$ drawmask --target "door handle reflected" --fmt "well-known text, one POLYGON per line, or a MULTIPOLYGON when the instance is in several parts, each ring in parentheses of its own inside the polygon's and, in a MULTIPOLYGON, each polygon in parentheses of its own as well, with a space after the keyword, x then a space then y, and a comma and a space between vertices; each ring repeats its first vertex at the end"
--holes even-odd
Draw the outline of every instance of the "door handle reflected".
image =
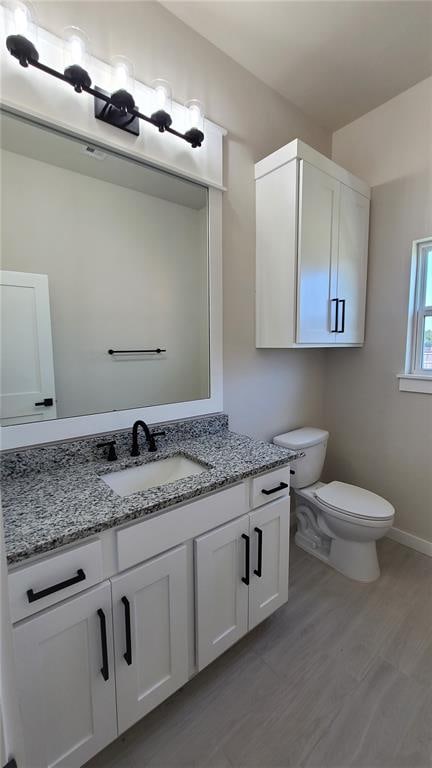
POLYGON ((36 406, 41 406, 48 407, 53 406, 53 398, 46 398, 42 401, 40 401, 33 404, 36 406))

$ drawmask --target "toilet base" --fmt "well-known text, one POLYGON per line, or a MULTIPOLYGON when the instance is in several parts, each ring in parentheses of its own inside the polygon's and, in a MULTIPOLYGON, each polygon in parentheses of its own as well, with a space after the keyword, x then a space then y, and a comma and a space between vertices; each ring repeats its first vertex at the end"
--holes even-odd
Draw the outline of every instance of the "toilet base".
POLYGON ((299 495, 296 497, 297 531, 294 543, 305 551, 321 560, 349 578, 365 583, 375 581, 380 575, 375 539, 355 541, 335 535, 329 528, 324 516, 317 506, 299 495))
POLYGON ((298 530, 295 536, 295 544, 300 548, 329 565, 348 578, 366 583, 374 581, 379 578, 380 574, 375 541, 369 542, 350 542, 339 539, 332 539, 328 550, 322 546, 318 546, 298 530))
POLYGON ((331 544, 330 553, 328 563, 337 570, 353 580, 364 582, 372 582, 379 578, 380 574, 375 541, 361 542, 353 542, 341 539, 333 538, 331 544))

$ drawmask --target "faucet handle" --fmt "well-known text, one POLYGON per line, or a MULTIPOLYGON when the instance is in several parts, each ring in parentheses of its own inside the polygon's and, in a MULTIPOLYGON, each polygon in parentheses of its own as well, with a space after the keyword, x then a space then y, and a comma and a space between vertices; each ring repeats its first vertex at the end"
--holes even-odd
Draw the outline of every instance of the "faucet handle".
POLYGON ((113 439, 108 441, 97 444, 96 448, 101 448, 108 447, 107 461, 111 462, 117 460, 117 456, 115 447, 116 443, 116 439, 113 439))
POLYGON ((165 436, 166 434, 166 432, 164 431, 160 431, 156 432, 152 432, 151 435, 153 437, 165 436))

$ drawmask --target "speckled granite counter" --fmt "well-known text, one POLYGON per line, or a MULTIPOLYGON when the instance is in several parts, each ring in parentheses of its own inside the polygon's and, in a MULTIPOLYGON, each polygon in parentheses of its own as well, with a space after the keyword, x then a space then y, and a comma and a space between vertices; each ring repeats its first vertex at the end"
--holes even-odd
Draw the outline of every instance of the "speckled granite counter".
POLYGON ((7 558, 10 566, 39 553, 43 553, 129 521, 160 512, 176 504, 187 501, 260 473, 289 463, 300 455, 268 443, 257 441, 228 431, 226 417, 206 417, 204 429, 190 427, 168 428, 166 437, 157 439, 158 451, 150 454, 142 441, 142 455, 133 460, 129 455, 130 433, 117 435, 118 462, 108 463, 95 454, 95 439, 17 453, 13 461, 8 457, 4 460, 2 470, 2 500, 7 558), (118 496, 99 476, 106 473, 180 454, 207 465, 208 469, 200 474, 125 497, 118 496), (38 451, 43 451, 42 458, 37 456, 38 451))

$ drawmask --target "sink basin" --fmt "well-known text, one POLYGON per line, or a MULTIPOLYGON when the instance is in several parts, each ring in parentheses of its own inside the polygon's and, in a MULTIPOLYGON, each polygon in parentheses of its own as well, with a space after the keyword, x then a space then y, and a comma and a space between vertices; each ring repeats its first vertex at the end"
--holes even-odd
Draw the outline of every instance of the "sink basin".
POLYGON ((170 483, 178 480, 205 472, 208 468, 199 463, 180 455, 151 462, 143 465, 101 475, 101 479, 116 493, 122 497, 128 496, 134 493, 170 483))

